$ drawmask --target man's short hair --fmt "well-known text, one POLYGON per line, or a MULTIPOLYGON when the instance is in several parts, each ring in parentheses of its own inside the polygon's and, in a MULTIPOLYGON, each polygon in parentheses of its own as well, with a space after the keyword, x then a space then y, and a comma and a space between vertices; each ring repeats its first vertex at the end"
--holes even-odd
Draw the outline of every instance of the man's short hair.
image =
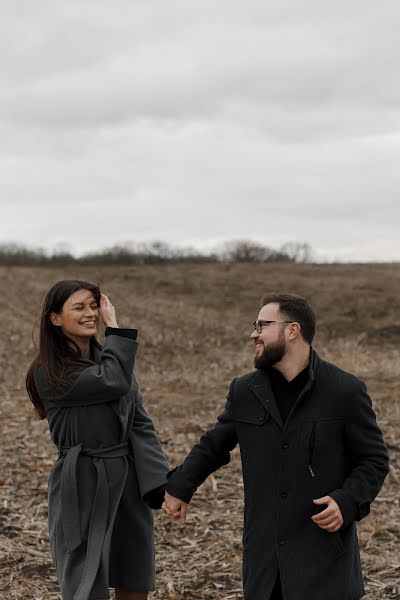
POLYGON ((264 295, 261 301, 261 307, 271 303, 277 303, 282 314, 286 319, 295 321, 299 323, 301 328, 300 332, 304 340, 311 345, 315 334, 316 326, 316 315, 313 309, 304 298, 298 296, 282 293, 276 293, 272 292, 264 295))

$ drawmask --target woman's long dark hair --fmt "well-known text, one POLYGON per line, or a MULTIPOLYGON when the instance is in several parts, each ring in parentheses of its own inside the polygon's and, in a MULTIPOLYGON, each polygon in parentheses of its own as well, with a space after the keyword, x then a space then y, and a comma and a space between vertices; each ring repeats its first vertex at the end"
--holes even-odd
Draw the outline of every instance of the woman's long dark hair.
MULTIPOLYGON (((51 313, 61 313, 64 304, 74 292, 84 289, 93 294, 96 301, 100 306, 100 290, 98 286, 79 280, 63 280, 56 283, 48 292, 45 299, 40 320, 40 333, 38 354, 29 367, 26 378, 26 386, 28 394, 40 419, 45 418, 45 410, 35 384, 34 375, 36 369, 40 363, 50 384, 56 388, 61 388, 65 384, 67 375, 75 370, 83 370, 88 367, 81 360, 81 352, 77 344, 65 336, 60 327, 53 325, 50 319, 51 313)), ((101 349, 99 342, 94 337, 90 339, 91 344, 101 349)))

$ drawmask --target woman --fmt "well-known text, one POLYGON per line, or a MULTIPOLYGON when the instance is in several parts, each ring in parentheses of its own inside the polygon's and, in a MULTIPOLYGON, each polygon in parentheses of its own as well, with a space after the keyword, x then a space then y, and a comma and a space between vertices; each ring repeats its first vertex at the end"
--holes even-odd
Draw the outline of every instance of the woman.
POLYGON ((63 600, 103 600, 109 598, 109 587, 115 587, 117 600, 146 600, 148 591, 154 590, 154 552, 152 508, 161 507, 168 465, 150 419, 143 405, 143 398, 132 372, 138 343, 136 329, 118 329, 114 307, 95 285, 83 281, 66 280, 55 283, 46 296, 41 317, 39 354, 30 367, 26 379, 28 393, 40 418, 47 417, 51 436, 59 451, 59 457, 49 476, 49 521, 50 547, 60 583, 63 600), (105 325, 106 340, 103 349, 95 337, 100 318, 105 325))

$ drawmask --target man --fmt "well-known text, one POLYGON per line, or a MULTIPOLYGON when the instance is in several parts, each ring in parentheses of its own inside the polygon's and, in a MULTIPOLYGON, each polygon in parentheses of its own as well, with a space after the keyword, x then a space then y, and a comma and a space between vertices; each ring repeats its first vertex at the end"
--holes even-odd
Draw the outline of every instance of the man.
POLYGON ((315 312, 304 299, 286 294, 268 294, 264 298, 251 338, 255 344, 255 370, 232 381, 224 410, 215 426, 206 432, 192 449, 182 465, 173 471, 169 479, 163 509, 172 516, 184 520, 192 494, 209 474, 230 461, 231 450, 239 443, 243 470, 245 501, 243 576, 245 600, 359 600, 364 594, 356 527, 355 523, 367 515, 388 471, 388 454, 364 383, 352 375, 320 359, 312 347, 316 321, 315 312))

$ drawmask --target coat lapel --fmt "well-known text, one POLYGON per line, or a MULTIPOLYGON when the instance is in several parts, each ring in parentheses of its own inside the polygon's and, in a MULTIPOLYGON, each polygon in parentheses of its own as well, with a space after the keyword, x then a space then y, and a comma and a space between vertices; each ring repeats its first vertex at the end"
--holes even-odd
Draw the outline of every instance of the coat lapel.
POLYGON ((283 424, 278 407, 277 406, 276 400, 272 391, 269 378, 267 373, 261 370, 257 370, 253 378, 249 382, 249 387, 261 402, 263 406, 267 409, 271 416, 283 431, 283 424))
MULTIPOLYGON (((275 397, 272 390, 268 374, 265 371, 258 369, 255 373, 253 378, 249 382, 249 387, 269 412, 282 431, 284 427, 280 414, 275 397)), ((292 416, 293 412, 298 409, 306 394, 312 387, 315 381, 315 374, 319 366, 320 360, 317 354, 313 348, 311 348, 310 355, 309 379, 306 385, 293 407, 288 419, 292 416)))

